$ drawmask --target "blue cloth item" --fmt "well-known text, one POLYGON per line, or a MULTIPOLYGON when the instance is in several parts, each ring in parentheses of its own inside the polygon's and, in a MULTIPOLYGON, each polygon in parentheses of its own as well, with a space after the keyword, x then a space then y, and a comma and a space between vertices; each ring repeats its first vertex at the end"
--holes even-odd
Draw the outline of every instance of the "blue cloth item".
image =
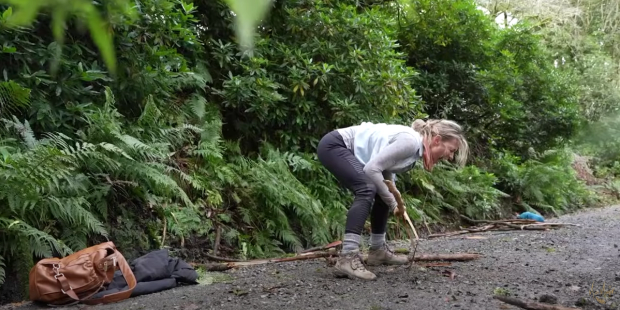
POLYGON ((539 222, 545 222, 544 217, 538 214, 530 212, 523 212, 517 217, 520 219, 531 219, 535 220, 539 222))

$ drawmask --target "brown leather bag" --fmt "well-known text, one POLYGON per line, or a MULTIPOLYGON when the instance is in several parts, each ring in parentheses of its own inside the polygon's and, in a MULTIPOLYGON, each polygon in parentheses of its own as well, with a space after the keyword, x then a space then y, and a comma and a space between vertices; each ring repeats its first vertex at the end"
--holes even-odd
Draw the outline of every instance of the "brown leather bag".
POLYGON ((85 303, 90 305, 114 302, 129 298, 136 285, 136 279, 128 263, 112 242, 107 242, 78 251, 63 258, 46 258, 39 261, 31 270, 29 276, 29 288, 30 300, 45 303, 51 306, 85 303), (92 299, 94 295, 112 281, 116 269, 120 269, 128 285, 128 290, 106 295, 100 298, 92 299))

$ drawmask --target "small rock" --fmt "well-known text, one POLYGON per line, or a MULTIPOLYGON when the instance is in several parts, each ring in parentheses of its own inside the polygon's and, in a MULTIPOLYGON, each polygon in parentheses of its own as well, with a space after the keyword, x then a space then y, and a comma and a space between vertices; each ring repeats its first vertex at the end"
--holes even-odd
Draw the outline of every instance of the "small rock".
POLYGON ((544 294, 539 297, 539 301, 543 303, 556 304, 557 302, 557 297, 554 295, 548 294, 544 294))
POLYGON ((401 298, 408 298, 408 294, 406 293, 402 294, 399 294, 398 297, 401 298))

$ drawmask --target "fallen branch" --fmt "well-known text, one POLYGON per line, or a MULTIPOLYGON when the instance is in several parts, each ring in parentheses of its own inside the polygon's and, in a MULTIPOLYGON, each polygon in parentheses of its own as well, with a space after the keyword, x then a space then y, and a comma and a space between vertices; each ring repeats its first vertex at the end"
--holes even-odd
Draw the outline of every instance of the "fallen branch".
POLYGON ((529 222, 534 220, 518 220, 488 221, 478 221, 480 222, 489 224, 480 226, 476 226, 452 232, 440 234, 432 234, 428 236, 428 238, 447 237, 464 234, 488 231, 496 231, 519 230, 547 230, 564 226, 580 226, 579 224, 563 223, 542 223, 534 221, 533 223, 529 222))
POLYGON ((542 303, 523 301, 517 299, 512 297, 500 296, 496 295, 492 297, 501 301, 521 308, 529 310, 582 310, 579 308, 566 307, 559 305, 555 305, 542 303))
POLYGON ((459 214, 460 217, 472 223, 479 223, 477 224, 483 223, 487 224, 502 223, 511 223, 515 224, 519 223, 526 224, 530 224, 539 223, 538 221, 530 219, 513 219, 493 220, 475 220, 461 214, 459 214))
POLYGON ((213 248, 213 255, 217 255, 221 240, 221 226, 219 225, 217 225, 215 237, 213 248))
MULTIPOLYGON (((338 253, 334 251, 332 252, 315 252, 297 255, 290 257, 267 259, 261 259, 245 261, 239 261, 231 259, 216 257, 218 261, 225 261, 227 262, 213 263, 191 263, 192 266, 204 268, 210 271, 222 271, 235 268, 267 264, 297 261, 324 258, 337 257, 338 253)), ((455 253, 451 254, 419 254, 414 257, 414 261, 470 261, 482 257, 482 255, 474 253, 455 253)), ((367 260, 367 255, 363 255, 363 260, 367 260)))
POLYGON ((416 261, 469 261, 477 259, 482 257, 483 255, 475 253, 455 253, 453 254, 419 254, 413 259, 416 261))
MULTIPOLYGON (((228 262, 220 263, 209 263, 205 264, 197 263, 191 263, 192 266, 205 268, 209 271, 222 271, 234 268, 274 263, 286 262, 306 260, 334 256, 338 254, 327 252, 314 252, 316 253, 311 253, 294 256, 290 257, 267 259, 262 259, 243 261, 232 261, 232 259, 228 259, 228 262)), ((221 257, 219 260, 223 260, 221 257)))
POLYGON ((422 267, 428 268, 435 267, 447 267, 451 266, 451 263, 449 262, 438 262, 436 263, 427 263, 417 264, 417 266, 422 267))
POLYGON ((167 221, 165 215, 163 217, 163 228, 162 237, 160 245, 160 248, 163 248, 165 244, 166 235, 167 229, 167 221))
POLYGON ((322 250, 325 250, 336 247, 342 244, 342 241, 335 241, 326 245, 316 247, 305 250, 304 250, 300 253, 307 253, 314 252, 322 250))
POLYGON ((242 262, 245 260, 239 259, 227 258, 214 255, 206 253, 203 254, 203 255, 210 259, 215 261, 226 262, 242 262))

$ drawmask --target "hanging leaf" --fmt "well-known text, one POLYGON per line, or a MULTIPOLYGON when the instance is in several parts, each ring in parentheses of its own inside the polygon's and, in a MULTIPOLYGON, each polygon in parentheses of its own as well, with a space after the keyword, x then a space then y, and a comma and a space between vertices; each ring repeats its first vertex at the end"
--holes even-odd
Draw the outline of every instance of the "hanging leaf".
POLYGON ((253 37, 261 19, 265 17, 272 0, 225 0, 236 16, 236 32, 241 46, 243 50, 251 49, 254 43, 253 37))

